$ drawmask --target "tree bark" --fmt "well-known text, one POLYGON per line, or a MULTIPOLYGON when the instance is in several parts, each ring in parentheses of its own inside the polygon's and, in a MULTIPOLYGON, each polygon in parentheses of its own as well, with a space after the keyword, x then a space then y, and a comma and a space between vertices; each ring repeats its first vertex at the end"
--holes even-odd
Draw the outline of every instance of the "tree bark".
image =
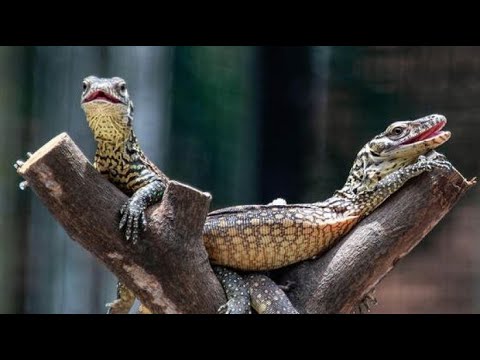
MULTIPOLYGON (((125 241, 123 232, 118 229, 119 209, 128 198, 97 172, 66 133, 62 133, 43 146, 18 170, 52 214, 62 225, 70 236, 100 260, 137 295, 140 300, 155 313, 214 313, 226 299, 223 291, 211 268, 201 236, 211 197, 207 194, 172 180, 166 190, 163 200, 147 210, 148 227, 139 247, 125 241)), ((273 276, 280 281, 292 280, 295 285, 288 295, 301 313, 348 313, 394 266, 398 260, 410 252, 456 203, 459 199, 476 181, 466 181, 458 171, 433 170, 410 181, 373 213, 362 221, 332 249, 318 259, 304 262, 274 272, 273 276)))

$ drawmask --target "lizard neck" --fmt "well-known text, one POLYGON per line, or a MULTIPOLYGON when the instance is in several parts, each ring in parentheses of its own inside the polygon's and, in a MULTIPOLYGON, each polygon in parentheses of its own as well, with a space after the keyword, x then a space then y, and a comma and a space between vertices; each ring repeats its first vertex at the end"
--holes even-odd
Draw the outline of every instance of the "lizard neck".
POLYGON ((371 149, 368 144, 361 149, 356 158, 345 183, 341 189, 336 191, 334 197, 340 199, 344 202, 348 208, 345 214, 362 217, 367 215, 377 208, 381 204, 395 191, 394 187, 386 189, 379 190, 377 185, 389 174, 394 171, 405 167, 415 162, 417 157, 402 158, 402 157, 385 160, 381 158, 373 156, 371 149))
POLYGON ((118 155, 122 155, 121 159, 125 161, 130 160, 132 154, 140 154, 143 152, 141 150, 135 134, 132 128, 131 128, 126 131, 124 135, 120 137, 110 138, 106 139, 104 138, 95 137, 97 144, 96 154, 103 157, 118 157, 118 155))
POLYGON ((108 178, 107 179, 129 196, 136 189, 136 185, 131 182, 145 166, 144 156, 132 129, 131 128, 129 134, 125 141, 121 142, 107 141, 97 141, 97 147, 95 157, 94 165, 97 170, 108 178))

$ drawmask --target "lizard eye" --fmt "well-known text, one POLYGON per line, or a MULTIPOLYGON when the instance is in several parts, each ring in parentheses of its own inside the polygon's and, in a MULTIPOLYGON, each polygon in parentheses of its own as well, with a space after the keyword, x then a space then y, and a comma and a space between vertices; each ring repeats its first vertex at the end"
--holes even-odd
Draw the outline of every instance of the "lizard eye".
POLYGON ((126 91, 126 85, 125 83, 121 83, 119 86, 119 88, 122 93, 126 91))
POLYGON ((86 91, 88 87, 88 85, 86 81, 83 81, 82 87, 84 92, 85 91, 86 91))
POLYGON ((398 136, 402 134, 404 129, 402 128, 404 127, 399 127, 397 126, 392 129, 390 133, 393 135, 398 136))

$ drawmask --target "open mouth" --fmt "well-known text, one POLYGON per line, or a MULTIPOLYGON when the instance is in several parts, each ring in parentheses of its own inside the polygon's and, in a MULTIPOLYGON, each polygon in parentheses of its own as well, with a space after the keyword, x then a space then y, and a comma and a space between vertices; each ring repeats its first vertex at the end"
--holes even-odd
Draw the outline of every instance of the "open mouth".
POLYGON ((446 131, 442 131, 447 122, 446 123, 446 120, 440 122, 424 132, 402 143, 402 145, 406 145, 430 139, 432 139, 440 135, 447 133, 446 131))
POLYGON ((95 91, 86 98, 85 97, 84 103, 85 103, 93 101, 104 101, 114 103, 120 103, 121 101, 115 98, 109 94, 102 91, 95 91))

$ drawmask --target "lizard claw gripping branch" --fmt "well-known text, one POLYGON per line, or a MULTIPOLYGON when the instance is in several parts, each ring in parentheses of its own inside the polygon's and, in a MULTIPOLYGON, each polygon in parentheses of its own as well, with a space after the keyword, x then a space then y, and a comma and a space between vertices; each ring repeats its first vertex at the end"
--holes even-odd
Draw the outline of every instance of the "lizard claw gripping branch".
MULTIPOLYGON (((369 214, 410 179, 434 168, 451 169, 451 164, 442 156, 424 156, 430 151, 445 143, 451 136, 450 132, 442 130, 447 121, 443 115, 431 115, 416 120, 395 122, 365 145, 358 154, 344 186, 326 201, 309 204, 288 204, 277 202, 266 205, 239 206, 210 212, 204 227, 203 239, 212 263, 244 271, 260 271, 277 269, 319 255, 334 245, 340 238, 351 230, 361 219, 369 214)), ((269 303, 252 302, 253 306, 268 312, 276 312, 274 300, 269 303)))

